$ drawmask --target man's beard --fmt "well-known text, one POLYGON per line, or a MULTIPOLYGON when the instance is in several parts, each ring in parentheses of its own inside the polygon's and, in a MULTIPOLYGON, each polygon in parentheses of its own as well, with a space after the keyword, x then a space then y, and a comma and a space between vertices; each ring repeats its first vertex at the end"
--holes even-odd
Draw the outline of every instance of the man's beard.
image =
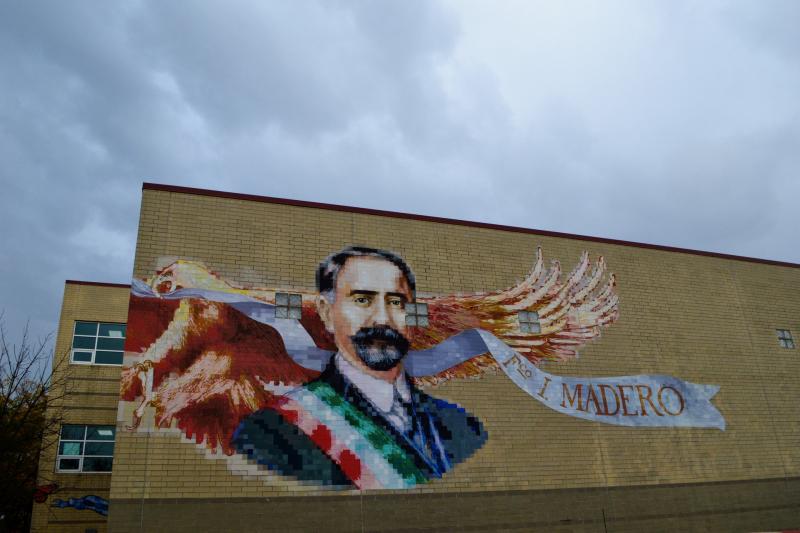
POLYGON ((351 337, 356 353, 368 368, 378 371, 385 371, 393 368, 408 354, 409 342, 399 331, 387 326, 361 328, 356 334, 351 337))

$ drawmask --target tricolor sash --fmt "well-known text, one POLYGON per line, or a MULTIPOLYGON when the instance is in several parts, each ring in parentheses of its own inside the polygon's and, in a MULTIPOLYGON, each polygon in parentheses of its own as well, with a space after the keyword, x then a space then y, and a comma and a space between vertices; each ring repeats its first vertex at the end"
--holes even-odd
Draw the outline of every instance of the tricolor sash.
POLYGON ((429 479, 416 465, 413 458, 397 444, 393 436, 339 394, 327 383, 317 381, 298 388, 275 400, 271 406, 286 422, 295 425, 334 462, 338 465, 346 477, 359 489, 406 489, 429 479))

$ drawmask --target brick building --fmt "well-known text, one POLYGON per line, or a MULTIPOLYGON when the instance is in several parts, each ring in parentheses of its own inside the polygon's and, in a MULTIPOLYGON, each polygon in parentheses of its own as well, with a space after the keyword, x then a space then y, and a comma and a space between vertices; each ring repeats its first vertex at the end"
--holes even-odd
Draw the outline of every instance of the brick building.
MULTIPOLYGON (((33 531, 290 530, 371 531, 441 530, 642 531, 755 531, 787 529, 800 526, 800 414, 793 400, 800 394, 797 335, 800 330, 800 265, 510 227, 151 184, 144 185, 131 294, 130 286, 68 282, 66 286, 55 353, 68 357, 70 392, 59 449, 41 457, 40 482, 60 485, 44 504, 35 504, 33 531), (350 374, 343 322, 362 312, 360 326, 395 326, 411 343, 403 362, 409 384, 377 364, 362 372, 393 388, 350 374), (335 293, 354 275, 350 292, 320 300, 316 276, 322 260, 352 245, 395 252, 388 258, 367 250, 326 262, 335 293), (372 282, 388 271, 388 288, 372 282), (354 314, 342 298, 353 296, 354 314)), ((384 346, 391 341, 364 340, 367 347, 384 346)))
POLYGON ((39 474, 39 485, 46 486, 55 483, 59 489, 44 503, 34 503, 32 525, 32 531, 70 531, 105 530, 106 517, 100 513, 70 508, 51 507, 55 500, 67 502, 72 498, 94 495, 107 501, 111 482, 110 443, 114 438, 116 414, 119 398, 120 366, 123 354, 119 348, 119 336, 124 337, 130 291, 130 285, 67 281, 64 288, 64 295, 55 343, 54 382, 68 389, 63 404, 50 409, 63 409, 62 437, 57 448, 51 446, 40 455, 39 474), (88 430, 89 441, 97 455, 83 455, 88 430), (103 327, 103 335, 98 335, 101 323, 103 327), (98 357, 97 341, 101 343, 98 357))

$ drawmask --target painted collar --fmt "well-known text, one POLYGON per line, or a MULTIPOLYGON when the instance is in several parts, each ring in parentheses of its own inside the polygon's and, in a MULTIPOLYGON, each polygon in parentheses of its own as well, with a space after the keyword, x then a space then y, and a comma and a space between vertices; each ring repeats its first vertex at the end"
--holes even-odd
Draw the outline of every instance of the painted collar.
POLYGON ((366 374, 346 359, 341 353, 337 353, 335 357, 336 368, 348 381, 357 387, 364 397, 384 413, 389 413, 393 407, 395 390, 403 402, 411 402, 411 392, 404 372, 400 373, 393 384, 366 374))

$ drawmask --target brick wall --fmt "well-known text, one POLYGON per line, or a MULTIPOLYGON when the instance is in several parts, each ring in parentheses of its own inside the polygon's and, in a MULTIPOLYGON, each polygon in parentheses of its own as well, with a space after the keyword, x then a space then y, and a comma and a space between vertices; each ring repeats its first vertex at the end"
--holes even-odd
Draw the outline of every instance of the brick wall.
POLYGON ((797 480, 800 475, 800 421, 793 400, 800 392, 798 351, 780 348, 774 331, 779 327, 800 333, 800 268, 546 235, 152 189, 144 189, 134 274, 143 279, 178 258, 201 261, 224 279, 256 287, 314 290, 314 269, 323 257, 351 243, 395 250, 416 270, 419 294, 432 295, 492 290, 510 286, 527 274, 541 245, 547 259, 558 259, 568 273, 584 250, 605 257, 609 270, 617 274, 621 316, 598 340, 584 347, 576 361, 542 364, 541 369, 557 375, 596 376, 663 374, 722 387, 713 401, 728 422, 726 431, 691 428, 623 428, 571 418, 547 409, 516 388, 503 374, 475 380, 448 382, 427 392, 465 407, 486 424, 490 437, 483 449, 442 479, 404 492, 370 493, 331 491, 278 476, 245 476, 223 458, 214 458, 173 430, 146 431, 152 415, 137 433, 122 431, 133 405, 122 404, 110 497, 112 530, 199 530, 216 518, 214 529, 335 527, 345 530, 400 530, 415 527, 479 529, 499 524, 508 528, 608 531, 687 528, 724 530, 786 528, 798 525, 797 480))

